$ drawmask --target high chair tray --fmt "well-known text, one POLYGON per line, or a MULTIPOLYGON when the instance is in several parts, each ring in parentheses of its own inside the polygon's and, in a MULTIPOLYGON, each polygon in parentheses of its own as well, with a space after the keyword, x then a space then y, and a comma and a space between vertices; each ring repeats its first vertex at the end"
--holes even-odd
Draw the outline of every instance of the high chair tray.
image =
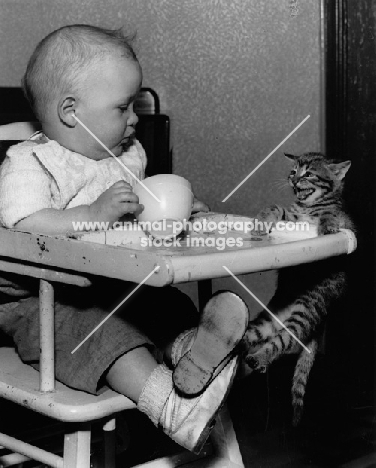
MULTIPOLYGON (((194 245, 183 238, 179 245, 166 247, 153 244, 142 247, 138 244, 109 245, 105 237, 119 234, 101 233, 75 233, 75 239, 64 236, 40 235, 0 228, 0 265, 2 270, 22 273, 22 268, 37 266, 41 272, 39 276, 55 274, 57 275, 76 274, 75 276, 98 275, 140 283, 154 270, 153 274, 148 278, 145 284, 156 286, 228 276, 225 266, 235 275, 281 268, 292 265, 317 261, 328 257, 351 253, 356 247, 356 237, 349 229, 330 235, 312 237, 312 233, 299 238, 286 232, 282 235, 253 236, 249 233, 229 232, 222 234, 213 231, 192 233, 191 239, 202 239, 201 244, 194 245)), ((59 281, 58 275, 55 281, 59 281)))

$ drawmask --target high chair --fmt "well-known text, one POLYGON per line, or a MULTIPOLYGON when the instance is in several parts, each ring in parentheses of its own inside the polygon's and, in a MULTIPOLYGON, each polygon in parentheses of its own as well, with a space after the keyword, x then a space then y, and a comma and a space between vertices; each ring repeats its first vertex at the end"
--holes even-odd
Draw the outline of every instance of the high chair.
MULTIPOLYGON (((14 466, 30 459, 37 460, 49 466, 61 468, 90 468, 90 458, 91 422, 103 419, 103 429, 110 433, 115 431, 115 414, 120 411, 136 408, 131 400, 109 389, 100 395, 96 396, 72 389, 56 381, 54 375, 54 282, 60 282, 85 287, 90 286, 90 280, 83 276, 10 261, 3 258, 0 262, 0 271, 13 272, 40 279, 39 299, 40 303, 39 315, 40 319, 40 372, 27 365, 23 364, 13 348, 0 348, 0 397, 10 400, 27 408, 63 422, 69 423, 69 431, 64 437, 64 447, 62 457, 4 434, 0 434, 0 445, 13 451, 13 454, 0 457, 0 467, 14 466)), ((211 462, 210 467, 244 467, 230 417, 225 408, 219 418, 219 422, 213 431, 213 442, 217 455, 216 461, 211 462)), ((32 123, 17 123, 0 127, 0 139, 22 140, 28 138, 35 128, 32 123)), ((193 455, 187 452, 187 457, 181 456, 178 461, 172 461, 167 458, 145 464, 145 466, 159 468, 178 466, 192 459, 193 455)), ((111 468, 115 466, 115 455, 105 446, 105 464, 103 468, 111 468)))

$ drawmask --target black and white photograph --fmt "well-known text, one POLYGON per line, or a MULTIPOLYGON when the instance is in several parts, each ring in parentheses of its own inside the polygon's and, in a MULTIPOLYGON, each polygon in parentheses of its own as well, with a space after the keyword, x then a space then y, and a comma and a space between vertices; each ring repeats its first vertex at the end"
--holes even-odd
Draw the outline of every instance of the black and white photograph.
POLYGON ((376 4, 375 0, 0 0, 0 468, 375 468, 376 464, 376 4))

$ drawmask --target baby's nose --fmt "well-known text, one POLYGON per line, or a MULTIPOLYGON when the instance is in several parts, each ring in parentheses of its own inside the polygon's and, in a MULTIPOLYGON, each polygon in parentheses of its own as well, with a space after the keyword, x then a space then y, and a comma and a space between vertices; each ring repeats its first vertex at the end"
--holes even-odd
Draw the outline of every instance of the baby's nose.
POLYGON ((132 110, 131 114, 129 116, 127 123, 129 126, 133 126, 137 124, 139 120, 139 119, 136 113, 132 110))

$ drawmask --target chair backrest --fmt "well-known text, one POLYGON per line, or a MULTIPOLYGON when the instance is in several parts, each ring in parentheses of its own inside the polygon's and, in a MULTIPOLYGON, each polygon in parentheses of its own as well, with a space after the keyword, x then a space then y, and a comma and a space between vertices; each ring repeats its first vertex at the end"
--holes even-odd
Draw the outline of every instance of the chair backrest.
MULTIPOLYGON (((136 135, 139 140, 145 149, 148 159, 148 166, 146 172, 148 176, 160 173, 172 173, 172 153, 170 149, 170 120, 168 116, 159 113, 159 102, 157 94, 151 88, 143 88, 140 93, 135 103, 135 109, 139 116, 139 122, 136 127, 136 135)), ((10 124, 16 122, 24 122, 23 128, 17 125, 15 134, 12 126, 6 127, 6 134, 9 136, 5 139, 0 136, 0 164, 5 156, 6 150, 12 145, 23 139, 27 138, 26 134, 30 131, 29 136, 32 132, 31 122, 38 122, 20 88, 0 87, 0 125, 10 124), (18 138, 13 138, 20 132, 18 138)))

